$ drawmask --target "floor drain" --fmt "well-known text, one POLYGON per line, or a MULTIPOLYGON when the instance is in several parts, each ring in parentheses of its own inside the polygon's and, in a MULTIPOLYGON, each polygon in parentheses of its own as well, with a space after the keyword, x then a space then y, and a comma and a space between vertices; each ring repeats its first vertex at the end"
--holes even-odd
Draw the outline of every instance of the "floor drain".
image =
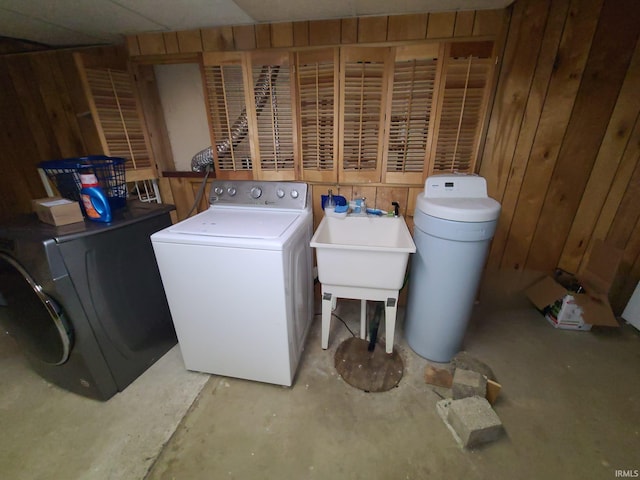
POLYGON ((384 343, 380 341, 372 352, 368 351, 368 342, 362 339, 351 337, 340 344, 335 355, 335 368, 346 382, 356 388, 369 392, 382 392, 387 391, 397 386, 403 375, 404 366, 401 358, 396 349, 390 354, 386 354, 384 343))

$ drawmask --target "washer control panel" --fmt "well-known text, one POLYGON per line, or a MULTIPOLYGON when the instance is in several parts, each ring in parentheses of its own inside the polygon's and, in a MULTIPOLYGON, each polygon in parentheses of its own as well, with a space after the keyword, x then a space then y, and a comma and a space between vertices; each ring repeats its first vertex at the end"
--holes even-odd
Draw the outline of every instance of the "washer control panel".
POLYGON ((304 210, 307 206, 308 184, 301 182, 267 181, 239 180, 213 180, 210 191, 209 201, 211 205, 257 206, 271 208, 291 209, 304 210))

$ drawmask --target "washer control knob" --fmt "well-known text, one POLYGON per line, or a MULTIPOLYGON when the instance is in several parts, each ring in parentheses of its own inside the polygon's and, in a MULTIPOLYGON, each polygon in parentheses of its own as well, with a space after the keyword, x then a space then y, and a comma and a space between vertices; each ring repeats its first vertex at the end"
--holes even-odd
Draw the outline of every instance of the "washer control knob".
POLYGON ((216 195, 222 195, 224 192, 224 188, 219 186, 214 188, 214 191, 216 195))
POLYGON ((230 196, 235 196, 237 192, 237 189, 234 187, 228 187, 227 192, 230 196))
POLYGON ((250 193, 251 197, 255 199, 259 199, 262 194, 262 189, 259 187, 255 186, 251 188, 250 193))
POLYGON ((290 194, 292 198, 297 199, 299 197, 299 193, 296 189, 292 190, 290 194))
POLYGON ((281 188, 277 188, 276 193, 277 197, 279 198, 283 198, 285 195, 285 191, 281 188))

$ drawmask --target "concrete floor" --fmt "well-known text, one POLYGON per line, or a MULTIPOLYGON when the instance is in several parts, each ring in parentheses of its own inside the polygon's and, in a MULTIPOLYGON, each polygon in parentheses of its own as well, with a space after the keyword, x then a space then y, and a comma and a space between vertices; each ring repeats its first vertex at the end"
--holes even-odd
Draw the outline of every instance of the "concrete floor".
POLYGON ((143 478, 162 449, 174 432, 203 387, 209 379, 208 375, 185 371, 179 347, 173 348, 123 391, 106 402, 100 402, 71 393, 49 383, 32 371, 13 339, 5 335, 0 335, 0 480, 101 479, 126 480, 143 478))
MULTIPOLYGON (((523 298, 477 305, 464 347, 468 353, 490 365, 504 389, 495 407, 507 433, 501 440, 474 451, 461 450, 437 413, 435 403, 449 392, 423 383, 425 360, 415 355, 403 340, 401 311, 395 342, 406 369, 398 387, 384 393, 365 393, 346 384, 335 372, 332 359, 338 345, 351 335, 339 321, 333 320, 329 351, 320 349, 320 316, 314 321, 294 386, 289 388, 211 376, 178 426, 175 413, 168 422, 162 410, 145 415, 143 422, 150 429, 162 423, 165 430, 177 427, 163 448, 156 437, 149 445, 143 432, 133 423, 129 435, 111 435, 110 416, 123 417, 110 402, 134 405, 137 417, 154 405, 167 404, 182 391, 184 379, 195 374, 200 382, 204 375, 187 372, 166 378, 161 391, 147 383, 143 389, 136 380, 130 387, 137 395, 128 395, 129 388, 105 404, 93 402, 96 422, 87 421, 87 411, 75 412, 79 397, 67 393, 51 395, 52 386, 35 393, 48 396, 23 407, 7 401, 4 383, 0 395, 0 472, 13 468, 5 478, 247 479, 258 478, 335 479, 512 478, 616 478, 615 470, 640 470, 640 332, 627 325, 615 331, 577 332, 555 330, 523 298), (52 425, 43 421, 42 408, 53 400, 67 417, 52 425), (69 441, 57 440, 54 448, 47 448, 47 440, 54 440, 58 428, 69 441), (65 461, 79 468, 65 468, 65 461), (19 411, 19 423, 13 420, 19 411), (127 471, 119 465, 131 465, 127 471)), ((336 311, 355 332, 358 328, 359 302, 340 300, 336 311)), ((0 349, 0 368, 16 353, 0 349)), ((174 367, 159 365, 156 375, 174 367)))
MULTIPOLYGON (((508 434, 500 440, 475 451, 461 451, 436 411, 436 402, 449 392, 426 385, 422 379, 426 361, 414 354, 399 335, 397 344, 405 364, 405 374, 398 387, 385 393, 366 393, 349 386, 335 372, 332 359, 337 346, 351 334, 337 320, 333 322, 329 351, 320 350, 320 317, 316 318, 294 387, 287 388, 213 376, 150 471, 147 479, 197 478, 398 479, 451 478, 483 479, 490 478, 615 478, 615 470, 640 469, 640 334, 630 326, 611 332, 572 332, 553 329, 524 299, 495 308, 478 306, 465 344, 467 352, 491 366, 504 388, 495 408, 508 434)), ((356 331, 359 319, 359 302, 339 301, 337 312, 356 331)))

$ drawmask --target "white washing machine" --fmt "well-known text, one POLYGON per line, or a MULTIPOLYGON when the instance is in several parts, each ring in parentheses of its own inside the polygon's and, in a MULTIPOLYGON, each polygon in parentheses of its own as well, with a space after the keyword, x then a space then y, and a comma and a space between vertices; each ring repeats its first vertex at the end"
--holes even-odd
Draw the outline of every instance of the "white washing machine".
POLYGON ((213 180, 209 209, 152 235, 151 239, 186 368, 191 370, 288 386, 292 384, 313 315, 313 282, 311 250, 309 244, 313 228, 308 185, 295 182, 237 181, 213 180))

